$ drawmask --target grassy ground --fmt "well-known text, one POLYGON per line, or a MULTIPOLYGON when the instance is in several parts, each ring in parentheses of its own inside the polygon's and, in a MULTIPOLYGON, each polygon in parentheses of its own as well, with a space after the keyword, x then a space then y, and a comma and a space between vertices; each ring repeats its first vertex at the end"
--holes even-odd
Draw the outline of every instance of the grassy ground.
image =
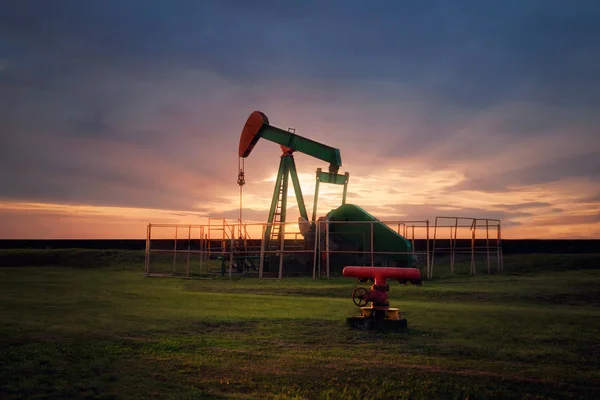
POLYGON ((351 330, 344 325, 345 317, 357 311, 349 296, 357 282, 342 278, 327 280, 294 279, 274 280, 239 279, 192 280, 143 278, 140 254, 133 252, 0 252, 0 285, 0 398, 69 398, 183 398, 277 398, 281 399, 414 398, 472 399, 483 398, 539 399, 600 398, 600 256, 530 256, 505 260, 505 275, 445 278, 429 281, 422 287, 391 285, 391 304, 404 310, 410 326, 409 334, 384 334, 351 330))

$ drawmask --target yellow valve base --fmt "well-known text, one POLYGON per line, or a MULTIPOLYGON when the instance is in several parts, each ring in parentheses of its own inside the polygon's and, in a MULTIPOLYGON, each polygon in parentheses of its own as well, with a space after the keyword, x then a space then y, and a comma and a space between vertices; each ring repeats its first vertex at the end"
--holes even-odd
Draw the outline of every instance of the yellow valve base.
POLYGON ((361 307, 361 317, 368 318, 376 318, 393 320, 397 320, 401 319, 399 310, 396 308, 371 307, 361 307))

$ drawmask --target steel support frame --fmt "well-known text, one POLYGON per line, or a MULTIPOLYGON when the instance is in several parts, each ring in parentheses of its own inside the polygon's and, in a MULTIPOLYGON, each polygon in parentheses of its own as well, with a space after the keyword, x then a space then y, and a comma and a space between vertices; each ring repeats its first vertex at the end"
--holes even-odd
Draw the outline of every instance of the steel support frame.
POLYGON ((325 183, 329 183, 339 185, 343 185, 342 205, 346 204, 347 190, 349 179, 349 174, 347 171, 344 175, 327 172, 323 172, 321 168, 318 168, 316 172, 316 178, 314 199, 312 217, 311 221, 315 224, 317 217, 318 202, 319 192, 319 186, 321 182, 325 183))
POLYGON ((263 238, 266 240, 270 240, 271 233, 273 228, 274 220, 278 204, 281 206, 280 217, 280 234, 286 221, 287 197, 287 193, 289 185, 289 178, 291 177, 292 182, 300 214, 304 219, 308 220, 308 217, 294 159, 292 154, 286 153, 281 156, 281 158, 272 198, 266 229, 263 238))

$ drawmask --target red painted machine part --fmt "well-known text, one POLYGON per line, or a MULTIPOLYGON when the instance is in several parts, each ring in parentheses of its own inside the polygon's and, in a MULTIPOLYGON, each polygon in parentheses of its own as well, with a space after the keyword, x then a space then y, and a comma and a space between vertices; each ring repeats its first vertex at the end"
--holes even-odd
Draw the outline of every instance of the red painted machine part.
POLYGON ((388 299, 388 295, 386 291, 380 290, 377 289, 375 285, 371 286, 371 290, 368 295, 368 301, 372 302, 374 306, 385 307, 389 307, 388 299))
POLYGON ((267 116, 263 113, 259 111, 254 111, 248 118, 246 124, 245 124, 241 134, 239 146, 239 157, 246 157, 249 155, 256 143, 260 138, 258 134, 264 125, 269 123, 267 116))
POLYGON ((384 286, 387 279, 403 279, 411 281, 421 279, 420 270, 416 268, 405 268, 383 267, 346 266, 343 270, 343 275, 347 277, 368 278, 374 279, 374 285, 379 286, 384 286))

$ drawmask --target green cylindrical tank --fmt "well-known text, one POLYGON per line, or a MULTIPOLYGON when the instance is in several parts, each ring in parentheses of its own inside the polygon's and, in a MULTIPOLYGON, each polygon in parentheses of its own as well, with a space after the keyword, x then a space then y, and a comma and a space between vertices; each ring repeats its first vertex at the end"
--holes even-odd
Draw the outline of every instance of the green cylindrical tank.
MULTIPOLYGON (((373 264, 381 266, 412 267, 414 262, 411 243, 402 236, 357 205, 351 204, 344 204, 326 215, 325 219, 331 221, 329 225, 330 243, 330 249, 334 250, 371 252, 371 229, 373 229, 373 253, 406 253, 404 254, 374 254, 373 264), (344 223, 334 223, 338 221, 344 223)), ((371 265, 371 254, 363 254, 359 257, 357 252, 354 256, 358 265, 371 265)), ((351 262, 352 258, 345 257, 343 263, 351 262)))

